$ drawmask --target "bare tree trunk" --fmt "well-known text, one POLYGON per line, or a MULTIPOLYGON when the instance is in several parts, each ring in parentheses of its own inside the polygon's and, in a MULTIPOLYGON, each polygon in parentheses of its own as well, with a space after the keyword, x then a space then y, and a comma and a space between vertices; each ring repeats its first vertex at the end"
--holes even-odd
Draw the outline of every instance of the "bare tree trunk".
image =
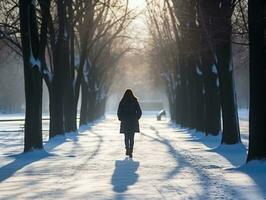
POLYGON ((82 92, 81 95, 82 98, 81 99, 80 117, 80 122, 79 126, 86 125, 88 122, 87 116, 88 108, 88 87, 84 80, 82 80, 81 85, 82 92))
POLYGON ((64 67, 65 65, 64 96, 64 107, 65 131, 68 132, 76 132, 77 128, 76 121, 76 106, 75 102, 74 85, 75 81, 74 68, 74 27, 73 20, 74 22, 73 15, 73 5, 72 0, 67 0, 64 4, 64 23, 65 37, 64 44, 65 52, 68 57, 68 59, 64 59, 65 62, 64 67))
POLYGON ((50 119, 50 124, 49 137, 51 138, 57 135, 64 134, 63 114, 63 109, 62 105, 63 99, 62 100, 63 96, 62 90, 60 84, 60 77, 56 77, 56 75, 54 75, 53 82, 50 84, 52 85, 50 90, 49 91, 49 99, 50 105, 49 103, 50 119))
POLYGON ((188 127, 188 99, 189 97, 187 95, 187 74, 185 61, 182 59, 181 58, 182 55, 180 55, 180 60, 183 60, 185 62, 182 62, 179 64, 181 65, 180 72, 180 103, 182 106, 179 112, 180 112, 180 125, 186 127, 188 127))
POLYGON ((88 100, 87 105, 87 110, 88 108, 86 115, 87 113, 87 123, 89 123, 95 121, 96 117, 96 92, 94 87, 94 83, 92 80, 92 82, 89 86, 88 100))
POLYGON ((66 55, 68 59, 68 56, 65 51, 64 45, 65 35, 65 13, 64 5, 65 7, 64 1, 58 0, 57 2, 58 18, 58 22, 59 22, 58 26, 59 28, 56 42, 53 50, 54 68, 54 76, 51 84, 50 103, 50 132, 49 134, 50 138, 60 134, 64 134, 65 130, 64 121, 64 83, 66 74, 65 63, 66 55))
POLYGON ((204 88, 203 88, 205 107, 205 131, 206 135, 218 135, 221 129, 221 122, 220 107, 219 96, 219 92, 217 84, 217 74, 213 72, 213 68, 214 62, 212 58, 211 60, 212 55, 205 52, 202 57, 202 63, 204 82, 204 88))
POLYGON ((205 126, 204 122, 206 117, 205 114, 206 113, 205 108, 204 100, 203 87, 202 73, 198 67, 198 73, 202 74, 200 75, 198 74, 196 78, 197 79, 195 88, 196 86, 195 93, 196 91, 195 97, 196 111, 195 115, 196 119, 195 124, 196 122, 195 126, 198 131, 204 132, 205 130, 205 126))
POLYGON ((172 109, 174 109, 173 112, 175 112, 175 118, 174 118, 176 123, 179 124, 181 124, 181 115, 180 111, 182 106, 181 104, 181 100, 180 89, 181 89, 179 77, 180 77, 178 74, 176 79, 177 83, 175 91, 174 91, 176 95, 176 101, 173 103, 175 103, 175 107, 172 109))
POLYGON ((216 26, 222 27, 217 33, 215 39, 217 56, 219 81, 221 105, 222 113, 223 129, 222 138, 222 143, 227 144, 235 144, 241 142, 240 136, 238 115, 237 108, 236 96, 235 92, 233 75, 232 50, 232 42, 231 38, 232 34, 231 18, 232 14, 232 6, 230 1, 226 1, 224 0, 221 4, 220 9, 216 12, 219 14, 216 19, 216 26))
POLYGON ((248 13, 249 17, 249 29, 250 51, 250 102, 249 125, 249 148, 247 161, 256 160, 261 160, 266 159, 266 136, 265 132, 266 118, 266 75, 266 37, 265 33, 266 25, 266 4, 264 0, 249 0, 249 9, 248 13))
POLYGON ((42 139, 42 76, 40 72, 41 67, 39 58, 38 49, 39 45, 38 40, 38 31, 36 15, 35 7, 31 0, 20 0, 19 3, 20 23, 21 29, 21 38, 23 50, 24 73, 25 89, 26 110, 25 119, 25 128, 24 149, 24 153, 35 149, 39 149, 43 148, 42 139))

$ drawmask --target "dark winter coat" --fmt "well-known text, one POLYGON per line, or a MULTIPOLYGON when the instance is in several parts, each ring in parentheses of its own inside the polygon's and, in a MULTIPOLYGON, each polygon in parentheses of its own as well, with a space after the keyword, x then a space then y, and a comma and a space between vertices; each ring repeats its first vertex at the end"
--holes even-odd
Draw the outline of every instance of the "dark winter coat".
POLYGON ((137 99, 125 100, 122 99, 119 104, 117 115, 118 115, 118 119, 121 121, 120 128, 120 133, 127 133, 140 132, 138 119, 139 120, 142 114, 142 112, 138 102, 137 99))

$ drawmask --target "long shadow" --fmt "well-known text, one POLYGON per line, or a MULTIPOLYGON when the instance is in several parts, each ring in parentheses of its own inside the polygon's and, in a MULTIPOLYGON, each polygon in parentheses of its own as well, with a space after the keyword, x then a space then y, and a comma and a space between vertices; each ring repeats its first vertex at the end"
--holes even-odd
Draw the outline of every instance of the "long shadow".
POLYGON ((190 130, 184 133, 190 137, 191 138, 186 140, 193 142, 197 142, 201 143, 210 148, 214 148, 218 147, 221 143, 221 135, 214 136, 210 135, 206 136, 206 134, 201 132, 195 132, 195 130, 190 130))
MULTIPOLYGON (((199 182, 203 188, 205 192, 201 194, 196 194, 197 196, 192 198, 195 199, 212 199, 209 195, 209 193, 217 192, 216 189, 223 190, 219 192, 218 192, 216 197, 219 198, 223 198, 223 196, 219 197, 219 194, 223 195, 223 191, 229 194, 228 195, 232 193, 233 194, 234 192, 230 187, 229 185, 224 185, 221 180, 221 183, 218 188, 217 185, 216 180, 212 180, 212 177, 204 170, 199 166, 196 165, 192 162, 190 162, 191 159, 189 155, 186 156, 186 153, 184 152, 181 154, 174 148, 169 140, 165 138, 160 135, 158 130, 155 127, 151 126, 151 131, 152 129, 157 137, 150 136, 142 132, 141 133, 142 135, 162 144, 166 146, 170 155, 175 159, 176 165, 174 169, 167 173, 166 178, 169 179, 173 178, 176 174, 180 172, 184 167, 188 167, 195 171, 198 174, 199 182), (209 187, 212 186, 212 189, 209 187)), ((207 166, 208 169, 212 169, 219 168, 219 167, 215 165, 210 165, 212 166, 207 166)))
POLYGON ((252 164, 245 164, 240 167, 232 170, 239 171, 248 175, 256 184, 262 194, 263 194, 265 200, 266 198, 266 189, 265 185, 266 169, 266 164, 262 162, 261 163, 258 161, 254 161, 250 163, 252 164))
POLYGON ((14 157, 15 159, 15 160, 8 164, 0 168, 0 182, 2 182, 10 177, 14 174, 19 170, 32 163, 40 160, 47 157, 53 155, 48 153, 44 150, 37 150, 32 152, 27 153, 23 153, 9 156, 10 157, 14 157))
POLYGON ((91 130, 91 129, 93 125, 93 123, 88 123, 90 124, 83 125, 80 127, 79 127, 78 131, 79 133, 83 133, 89 130, 91 130))
POLYGON ((99 154, 103 141, 103 137, 100 135, 93 131, 90 131, 94 134, 95 134, 98 139, 99 142, 98 143, 96 148, 93 152, 88 158, 88 160, 90 160, 97 156, 99 154))
POLYGON ((115 168, 114 173, 113 173, 111 182, 113 186, 113 190, 118 193, 122 193, 126 191, 127 191, 129 185, 134 185, 138 180, 139 175, 136 173, 139 166, 139 162, 131 160, 132 159, 127 159, 123 160, 117 160, 115 163, 115 168))
MULTIPOLYGON (((80 171, 80 169, 81 169, 85 166, 86 166, 89 161, 93 159, 99 154, 103 141, 103 137, 95 132, 93 131, 90 132, 95 135, 96 135, 97 139, 98 137, 98 142, 96 148, 91 154, 91 155, 87 157, 87 156, 86 154, 86 158, 84 162, 76 168, 76 171, 80 171)), ((72 151, 73 153, 73 150, 72 151)))
MULTIPOLYGON (((88 152, 88 154, 84 155, 80 155, 79 153, 79 159, 84 158, 83 162, 74 168, 73 173, 73 175, 78 173, 82 173, 85 171, 81 170, 86 166, 88 162, 96 157, 99 153, 102 146, 102 144, 104 141, 102 136, 91 130, 90 130, 89 134, 91 134, 95 135, 97 138, 97 145, 95 149, 91 152, 87 150, 84 150, 88 152)), ((69 156, 68 154, 67 157, 76 157, 76 152, 80 153, 80 151, 84 152, 83 148, 84 149, 77 141, 79 140, 75 139, 73 141, 74 144, 72 148, 69 152, 69 156), (83 149, 80 149, 81 148, 83 149)), ((84 134, 78 134, 78 136, 84 136, 89 135, 86 133, 87 134, 82 133, 84 134)))
POLYGON ((219 154, 229 161, 233 166, 240 166, 244 164, 246 160, 247 155, 247 151, 246 147, 242 144, 238 144, 234 145, 221 145, 215 148, 206 151, 218 153, 219 154))
POLYGON ((190 138, 188 141, 193 142, 201 143, 210 148, 210 149, 206 151, 213 152, 214 152, 219 154, 229 161, 232 165, 237 166, 239 166, 245 163, 247 154, 247 150, 245 146, 246 145, 241 144, 231 145, 225 145, 221 144, 221 135, 215 136, 206 136, 206 135, 202 133, 198 133, 194 131, 189 131, 185 134, 188 134, 190 138))
POLYGON ((209 183, 211 179, 202 171, 201 171, 191 164, 186 158, 176 151, 174 147, 171 145, 170 141, 163 137, 159 135, 159 132, 153 127, 154 128, 150 128, 155 131, 155 135, 160 138, 158 138, 151 136, 148 135, 142 132, 140 133, 144 136, 149 138, 166 146, 168 149, 169 154, 173 157, 175 162, 176 162, 176 165, 173 170, 169 171, 165 176, 166 180, 168 180, 172 178, 182 170, 185 168, 183 167, 189 167, 196 172, 199 176, 199 182, 202 182, 202 186, 204 187, 205 192, 202 194, 195 194, 197 195, 192 198, 195 199, 210 199, 208 196, 209 190, 208 183, 209 183))
MULTIPOLYGON (((36 150, 31 152, 16 154, 17 155, 10 155, 7 157, 15 158, 12 162, 0 168, 0 182, 2 182, 7 179, 9 178, 19 170, 32 163, 40 160, 50 156, 55 156, 55 154, 52 154, 47 151, 51 151, 58 146, 66 141, 67 137, 68 136, 58 136, 54 138, 53 138, 44 144, 44 149, 40 150, 36 150)), ((70 138, 74 139, 75 135, 70 138)))
MULTIPOLYGON (((252 167, 245 164, 247 155, 247 150, 244 144, 228 145, 221 145, 220 140, 221 142, 221 136, 205 136, 201 134, 203 133, 196 133, 193 131, 188 131, 188 133, 191 138, 189 141, 195 142, 199 142, 210 148, 212 148, 206 151, 213 152, 214 152, 219 154, 229 161, 235 167, 228 170, 237 171, 235 172, 239 171, 246 174, 247 175, 255 182, 263 195, 264 196, 266 196, 265 180, 266 174, 265 165, 258 165, 253 168, 252 167)), ((241 135, 241 138, 247 139, 245 135, 241 135)))
POLYGON ((164 138, 163 138, 159 135, 157 130, 153 128, 150 128, 155 131, 156 136, 160 138, 156 138, 148 135, 142 132, 141 133, 142 135, 162 144, 167 146, 169 154, 173 157, 176 163, 176 167, 172 171, 168 173, 166 177, 167 179, 171 179, 173 177, 181 170, 182 166, 184 166, 188 164, 186 163, 180 163, 184 160, 181 160, 179 155, 173 146, 164 138))

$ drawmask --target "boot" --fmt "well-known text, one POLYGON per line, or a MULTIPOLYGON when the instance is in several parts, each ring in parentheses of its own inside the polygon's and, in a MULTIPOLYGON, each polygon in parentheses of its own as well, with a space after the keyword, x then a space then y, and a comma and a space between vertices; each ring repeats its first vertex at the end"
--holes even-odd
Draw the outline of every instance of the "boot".
POLYGON ((133 156, 133 149, 129 149, 129 157, 132 158, 133 156))
POLYGON ((126 148, 126 154, 127 156, 130 155, 130 149, 128 148, 126 148))

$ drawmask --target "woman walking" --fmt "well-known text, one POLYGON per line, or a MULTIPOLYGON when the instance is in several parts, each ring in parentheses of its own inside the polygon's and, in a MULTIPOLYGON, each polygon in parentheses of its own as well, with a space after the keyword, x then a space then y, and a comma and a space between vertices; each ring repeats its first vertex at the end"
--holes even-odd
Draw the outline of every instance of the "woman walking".
POLYGON ((118 119, 121 121, 120 128, 120 133, 124 133, 124 139, 126 151, 126 155, 128 155, 131 159, 132 157, 133 150, 134 144, 134 138, 135 132, 140 132, 139 128, 139 124, 138 120, 139 120, 142 114, 142 112, 137 99, 134 95, 132 91, 133 90, 127 89, 124 95, 119 104, 117 115, 118 115, 118 119))

